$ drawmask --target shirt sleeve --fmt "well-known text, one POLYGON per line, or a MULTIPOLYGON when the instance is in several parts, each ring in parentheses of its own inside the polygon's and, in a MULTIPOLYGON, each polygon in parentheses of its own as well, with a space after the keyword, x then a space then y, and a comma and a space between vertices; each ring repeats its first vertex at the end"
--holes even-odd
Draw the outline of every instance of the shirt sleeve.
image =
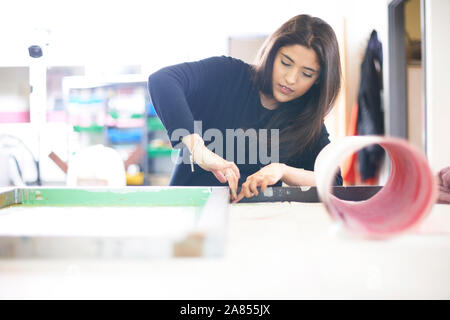
POLYGON ((180 140, 182 136, 194 133, 194 120, 202 120, 197 118, 201 113, 202 105, 207 105, 207 100, 211 95, 212 91, 217 90, 225 79, 228 70, 229 58, 223 56, 210 58, 194 62, 184 63, 164 68, 150 75, 148 82, 148 88, 151 100, 157 114, 167 131, 171 143, 173 147, 181 147, 180 140), (195 106, 193 106, 192 100, 196 101, 195 106))
MULTIPOLYGON (((294 167, 303 168, 303 169, 313 171, 316 158, 323 148, 330 143, 329 134, 324 124, 323 126, 320 135, 316 143, 311 146, 307 148, 304 155, 301 160, 293 162, 292 164, 294 167)), ((343 181, 340 169, 339 169, 335 176, 334 185, 339 186, 343 186, 343 181)))

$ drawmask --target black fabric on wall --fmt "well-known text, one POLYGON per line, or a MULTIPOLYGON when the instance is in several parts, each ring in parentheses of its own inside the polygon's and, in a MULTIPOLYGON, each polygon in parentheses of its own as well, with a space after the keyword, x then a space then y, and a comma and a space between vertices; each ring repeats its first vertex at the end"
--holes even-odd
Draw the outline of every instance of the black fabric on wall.
MULTIPOLYGON (((374 29, 371 34, 361 67, 361 75, 360 86, 358 94, 358 110, 357 131, 359 135, 384 135, 385 131, 384 124, 384 113, 381 106, 382 74, 382 44, 378 41, 377 33, 374 29)), ((379 145, 374 145, 363 149, 358 152, 358 156, 359 168, 362 180, 366 180, 375 177, 384 156, 384 151, 379 145)))

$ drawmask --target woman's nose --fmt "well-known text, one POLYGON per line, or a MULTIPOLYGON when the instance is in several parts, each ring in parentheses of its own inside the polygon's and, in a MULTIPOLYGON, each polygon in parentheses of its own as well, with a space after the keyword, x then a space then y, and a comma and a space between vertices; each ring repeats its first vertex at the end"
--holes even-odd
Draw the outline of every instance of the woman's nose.
POLYGON ((287 83, 287 84, 291 85, 295 84, 297 76, 297 73, 294 71, 290 71, 285 74, 285 79, 287 83))

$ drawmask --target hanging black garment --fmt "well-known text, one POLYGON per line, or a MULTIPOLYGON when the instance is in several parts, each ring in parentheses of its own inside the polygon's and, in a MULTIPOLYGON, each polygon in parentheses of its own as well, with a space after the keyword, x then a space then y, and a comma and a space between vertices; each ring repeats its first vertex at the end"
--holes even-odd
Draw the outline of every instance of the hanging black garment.
MULTIPOLYGON (((381 105, 382 73, 382 45, 378 40, 377 33, 374 29, 371 34, 361 67, 361 75, 360 86, 358 94, 358 112, 357 129, 358 135, 384 135, 384 114, 381 105)), ((375 177, 384 156, 384 151, 379 145, 375 145, 363 149, 358 152, 359 169, 363 181, 375 177)))

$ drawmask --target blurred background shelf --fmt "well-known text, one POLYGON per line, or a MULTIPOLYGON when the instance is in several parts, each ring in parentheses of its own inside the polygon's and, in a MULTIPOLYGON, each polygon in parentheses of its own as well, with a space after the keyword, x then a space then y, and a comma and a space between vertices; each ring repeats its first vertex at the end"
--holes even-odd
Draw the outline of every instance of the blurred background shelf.
POLYGON ((30 86, 30 72, 29 67, 17 66, 19 67, 4 67, 0 68, 0 123, 9 123, 30 122, 30 94, 32 89, 30 86))
POLYGON ((127 172, 127 185, 157 185, 162 182, 167 183, 173 167, 171 155, 175 153, 170 146, 164 127, 156 114, 147 92, 147 77, 137 74, 131 75, 120 75, 112 77, 95 78, 84 76, 71 76, 62 78, 63 103, 66 107, 67 118, 69 122, 73 126, 76 137, 70 147, 70 152, 75 152, 80 149, 98 143, 113 148, 122 156, 127 172), (152 177, 156 181, 151 181, 152 177))

